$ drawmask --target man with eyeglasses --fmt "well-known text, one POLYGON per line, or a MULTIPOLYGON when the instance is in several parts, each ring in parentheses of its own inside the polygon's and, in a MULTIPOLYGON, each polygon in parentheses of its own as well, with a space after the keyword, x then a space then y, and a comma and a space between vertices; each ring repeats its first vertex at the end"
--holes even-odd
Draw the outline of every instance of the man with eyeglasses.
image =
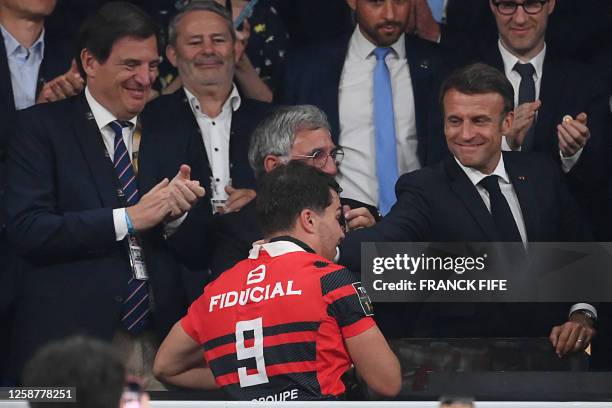
MULTIPOLYGON (((258 179, 273 169, 292 160, 300 160, 333 176, 338 176, 340 164, 344 156, 344 150, 333 143, 330 132, 330 126, 324 113, 314 106, 306 105, 280 107, 257 127, 252 136, 249 151, 249 161, 258 179)), ((214 233, 214 249, 211 264, 211 274, 215 277, 249 255, 252 243, 264 237, 256 221, 255 204, 253 200, 238 212, 221 216, 216 219, 211 229, 214 233)), ((379 216, 375 207, 369 206, 352 199, 342 198, 344 220, 348 230, 374 225, 379 216)))
POLYGON ((499 37, 498 44, 487 51, 480 60, 501 70, 512 84, 515 92, 515 118, 512 128, 504 135, 504 150, 527 151, 544 154, 556 161, 565 175, 571 190, 600 240, 608 240, 611 234, 603 226, 608 216, 605 188, 609 175, 610 152, 608 107, 606 87, 590 67, 549 55, 545 40, 549 19, 556 6, 556 0, 491 0, 490 7, 496 21, 499 37))

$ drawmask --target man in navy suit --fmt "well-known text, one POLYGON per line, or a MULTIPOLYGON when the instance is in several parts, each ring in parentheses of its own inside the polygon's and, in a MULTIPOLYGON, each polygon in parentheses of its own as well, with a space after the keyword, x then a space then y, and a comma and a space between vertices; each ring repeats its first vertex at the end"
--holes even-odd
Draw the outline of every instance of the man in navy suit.
POLYGON ((6 181, 6 159, 9 140, 14 133, 16 121, 16 111, 56 96, 52 89, 58 89, 61 93, 66 87, 66 93, 82 91, 83 80, 65 72, 70 68, 70 62, 73 57, 73 47, 51 35, 45 28, 47 17, 54 11, 56 0, 35 1, 31 0, 0 0, 0 110, 2 117, 0 124, 0 351, 0 384, 2 384, 3 367, 6 359, 3 354, 8 348, 7 343, 9 336, 12 303, 16 294, 17 276, 16 271, 10 267, 13 261, 6 239, 6 218, 4 212, 4 200, 6 181))
MULTIPOLYGON (((454 242, 459 241, 482 242, 515 241, 524 243, 542 241, 583 241, 591 238, 556 166, 548 160, 528 154, 501 151, 502 136, 511 128, 514 117, 513 88, 502 73, 485 64, 475 64, 462 69, 447 79, 442 88, 445 134, 448 147, 454 156, 434 166, 401 176, 396 186, 397 202, 387 217, 375 226, 348 233, 340 249, 340 263, 353 270, 360 270, 360 243, 393 241, 436 242, 454 242)), ((427 304, 420 315, 403 315, 389 326, 383 321, 380 327, 405 335, 416 335, 421 337, 546 336, 553 320, 538 326, 553 308, 547 305, 525 314, 515 313, 503 314, 505 306, 493 308, 494 304, 466 305, 427 304), (413 332, 403 332, 411 323, 413 332)), ((550 333, 551 342, 559 355, 586 347, 594 333, 590 319, 596 318, 596 311, 590 304, 576 304, 570 310, 570 322, 554 327, 550 333)), ((382 307, 393 320, 398 308, 404 313, 417 306, 382 307)), ((566 309, 551 317, 563 321, 566 309)), ((512 310, 526 311, 520 305, 512 310)))
MULTIPOLYGON (((170 240, 184 262, 194 270, 208 269, 208 260, 206 236, 213 214, 237 211, 255 197, 255 179, 248 162, 247 154, 250 134, 267 112, 268 104, 241 97, 233 81, 236 62, 240 51, 232 21, 225 8, 212 1, 192 2, 173 18, 169 27, 168 59, 178 69, 183 87, 171 95, 163 96, 152 102, 142 114, 143 142, 140 150, 141 172, 144 184, 149 188, 175 173, 175 168, 184 163, 191 165, 193 179, 200 180, 207 192, 207 197, 189 214, 170 240)), ((198 297, 207 279, 206 272, 186 273, 186 286, 191 287, 194 300, 198 297)))
POLYGON ((555 10, 556 0, 550 0, 543 2, 522 3, 490 1, 490 8, 497 25, 499 41, 479 59, 484 62, 503 71, 515 89, 515 119, 512 127, 505 136, 504 150, 532 151, 543 154, 553 159, 566 175, 571 190, 591 224, 597 238, 601 240, 608 240, 611 235, 604 222, 609 216, 609 202, 605 193, 610 172, 611 148, 608 97, 608 92, 605 82, 597 76, 597 71, 585 65, 554 56, 549 52, 545 38, 550 17, 555 10))
POLYGON ((156 76, 159 62, 156 27, 145 13, 129 3, 113 2, 104 6, 85 22, 78 36, 78 67, 88 82, 84 94, 58 102, 37 105, 20 113, 18 130, 9 150, 9 174, 7 194, 8 236, 20 257, 18 266, 21 274, 10 355, 12 374, 16 379, 23 364, 37 348, 49 341, 80 333, 114 342, 127 359, 143 363, 129 368, 132 372, 147 376, 150 372, 156 345, 185 310, 186 300, 181 288, 178 264, 167 249, 163 234, 163 223, 177 219, 205 193, 197 182, 189 180, 189 167, 184 165, 172 180, 165 179, 147 193, 138 182, 132 165, 133 135, 138 113, 143 109, 156 76))
POLYGON ((301 50, 288 56, 285 75, 280 89, 279 102, 287 104, 312 104, 322 109, 328 115, 335 143, 343 147, 345 151, 341 184, 343 195, 380 208, 385 213, 383 192, 392 190, 397 176, 438 161, 446 154, 435 96, 443 73, 448 67, 437 45, 404 33, 410 14, 411 0, 370 1, 366 0, 346 0, 356 16, 357 26, 350 38, 341 38, 322 46, 301 50), (385 134, 392 142, 390 153, 386 149, 381 155, 375 146, 379 141, 378 132, 382 130, 375 113, 377 105, 377 69, 382 59, 389 74, 393 106, 386 109, 394 115, 384 122, 395 127, 394 131, 385 134), (396 163, 393 176, 385 177, 378 166, 392 161, 396 163), (376 57, 382 52, 387 55, 376 57))

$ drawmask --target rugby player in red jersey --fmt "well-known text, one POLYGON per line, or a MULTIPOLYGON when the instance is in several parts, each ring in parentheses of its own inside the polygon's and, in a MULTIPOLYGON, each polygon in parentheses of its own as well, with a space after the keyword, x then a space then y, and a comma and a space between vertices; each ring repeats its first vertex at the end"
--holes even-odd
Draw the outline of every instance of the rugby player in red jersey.
POLYGON ((372 318, 371 301, 354 273, 332 262, 337 245, 343 237, 342 210, 338 195, 339 187, 333 177, 298 161, 292 161, 287 165, 276 168, 262 179, 257 198, 257 215, 268 243, 254 246, 248 258, 231 268, 206 287, 201 297, 191 305, 186 316, 175 325, 159 349, 153 369, 159 379, 178 386, 198 388, 222 388, 232 399, 273 401, 286 400, 320 400, 341 398, 346 390, 341 378, 353 363, 358 373, 372 390, 384 396, 394 396, 399 392, 401 384, 400 365, 372 318))

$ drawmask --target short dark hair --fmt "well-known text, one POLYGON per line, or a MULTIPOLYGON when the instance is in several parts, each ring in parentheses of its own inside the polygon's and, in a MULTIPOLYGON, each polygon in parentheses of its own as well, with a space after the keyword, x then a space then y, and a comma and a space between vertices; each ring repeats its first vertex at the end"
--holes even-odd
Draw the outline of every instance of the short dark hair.
POLYGON ((469 95, 489 93, 496 93, 502 96, 504 102, 503 111, 504 116, 514 109, 514 90, 511 84, 504 74, 498 70, 488 65, 481 63, 476 63, 454 71, 443 83, 441 89, 439 103, 444 113, 444 96, 451 90, 455 90, 461 93, 469 95))
POLYGON ((51 343, 41 348, 27 364, 24 370, 23 379, 23 385, 33 387, 76 387, 76 402, 31 402, 30 407, 69 408, 101 408, 118 407, 125 382, 125 367, 121 359, 111 345, 98 340, 81 336, 77 336, 51 343))
POLYGON ((168 27, 168 44, 175 46, 178 34, 178 25, 180 24, 180 20, 189 13, 199 11, 207 11, 218 15, 225 21, 231 36, 233 42, 236 42, 236 34, 231 16, 228 10, 213 0, 192 0, 191 2, 172 17, 168 27))
POLYGON ((257 218, 263 233, 267 237, 279 232, 288 231, 293 227, 298 216, 305 209, 310 209, 316 212, 323 212, 332 202, 332 197, 330 189, 339 193, 340 188, 334 177, 300 161, 294 160, 285 165, 281 165, 268 173, 260 180, 256 203, 257 218))
POLYGON ((75 60, 82 76, 86 77, 80 58, 81 51, 86 48, 101 63, 105 63, 109 56, 115 43, 122 38, 131 37, 138 39, 146 39, 154 35, 159 45, 159 27, 148 14, 133 4, 121 1, 106 3, 101 7, 83 23, 77 36, 75 60))

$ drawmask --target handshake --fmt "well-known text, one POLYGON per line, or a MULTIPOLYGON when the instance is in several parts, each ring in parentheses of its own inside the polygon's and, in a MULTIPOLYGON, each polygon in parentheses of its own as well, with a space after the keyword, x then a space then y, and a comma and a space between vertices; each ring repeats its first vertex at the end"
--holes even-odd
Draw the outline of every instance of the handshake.
POLYGON ((168 222, 174 221, 188 212, 205 194, 205 189, 201 186, 199 181, 190 179, 191 175, 191 170, 188 165, 182 164, 176 176, 171 180, 165 179, 160 182, 144 195, 143 195, 138 203, 126 209, 135 230, 140 231, 146 230, 154 227, 163 221, 168 222))

